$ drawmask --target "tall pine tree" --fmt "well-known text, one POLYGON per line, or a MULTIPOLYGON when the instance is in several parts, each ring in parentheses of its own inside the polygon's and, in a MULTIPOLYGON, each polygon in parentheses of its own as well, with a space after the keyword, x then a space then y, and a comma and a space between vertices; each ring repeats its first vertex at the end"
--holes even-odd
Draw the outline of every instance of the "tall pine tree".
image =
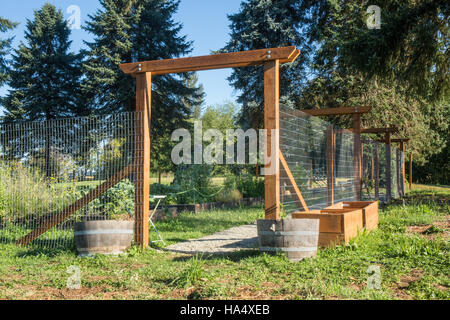
POLYGON ((71 41, 69 41, 70 31, 61 11, 54 6, 47 3, 40 9, 34 12, 34 20, 27 20, 27 28, 25 32, 25 43, 21 43, 18 49, 14 50, 8 84, 11 88, 4 102, 7 121, 22 120, 48 120, 63 117, 68 117, 86 113, 85 109, 78 104, 81 72, 80 67, 80 55, 70 52, 71 41))
MULTIPOLYGON (((0 87, 6 82, 7 78, 8 62, 6 58, 10 51, 11 46, 12 38, 0 39, 0 87)), ((0 17, 0 33, 3 33, 16 27, 18 23, 14 23, 4 18, 0 17)))
MULTIPOLYGON (((172 17, 179 5, 179 0, 100 0, 102 8, 91 16, 86 29, 94 35, 94 41, 87 44, 89 48, 84 66, 84 71, 86 78, 83 84, 83 91, 91 100, 96 112, 105 113, 135 110, 135 84, 132 77, 123 73, 118 66, 122 63, 175 58, 191 53, 192 44, 179 34, 183 26, 175 22, 172 17)), ((152 121, 151 125, 152 143, 152 153, 169 152, 165 155, 160 155, 162 159, 170 158, 170 149, 166 146, 167 139, 175 128, 190 127, 188 120, 192 112, 192 106, 202 99, 203 93, 199 88, 190 86, 188 80, 193 73, 157 76, 152 79, 152 121), (160 147, 166 145, 165 149, 160 147)))
MULTIPOLYGON (((230 52, 288 46, 296 46, 300 48, 302 54, 295 62, 281 66, 280 91, 280 99, 282 103, 291 105, 296 99, 305 80, 306 64, 310 50, 310 48, 302 34, 301 29, 306 17, 303 11, 303 1, 293 0, 244 0, 239 12, 227 17, 231 22, 231 39, 221 51, 230 52)), ((234 88, 242 92, 238 97, 238 102, 242 104, 241 123, 244 127, 248 126, 261 127, 263 123, 264 93, 264 80, 262 67, 251 67, 249 68, 236 68, 228 79, 234 88)))

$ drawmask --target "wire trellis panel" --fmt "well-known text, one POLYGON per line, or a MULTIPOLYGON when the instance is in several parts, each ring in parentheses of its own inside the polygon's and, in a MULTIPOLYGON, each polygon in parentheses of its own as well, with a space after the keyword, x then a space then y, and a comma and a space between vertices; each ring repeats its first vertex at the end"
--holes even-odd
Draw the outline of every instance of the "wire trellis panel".
POLYGON ((105 189, 111 177, 118 176, 124 169, 134 165, 135 157, 135 133, 136 113, 119 113, 110 115, 82 117, 36 122, 17 122, 0 125, 0 241, 4 243, 14 243, 32 231, 44 231, 52 226, 49 230, 36 238, 31 244, 46 247, 65 247, 73 245, 73 223, 84 220, 121 219, 130 219, 134 211, 134 183, 132 174, 128 174, 111 188, 105 189), (63 221, 53 226, 55 221, 63 221))
MULTIPOLYGON (((349 130, 343 129, 317 117, 311 116, 298 110, 294 110, 285 106, 280 106, 280 148, 308 207, 311 210, 324 208, 333 203, 344 201, 356 201, 356 179, 354 159, 354 148, 355 134, 349 130)), ((387 201, 387 151, 391 153, 390 169, 391 177, 391 193, 394 198, 401 195, 401 186, 405 184, 402 179, 401 168, 403 153, 398 149, 370 139, 362 139, 362 167, 361 171, 362 183, 362 200, 378 200, 387 201)), ((282 173, 280 177, 281 199, 284 211, 289 212, 303 209, 299 204, 293 189, 292 184, 287 175, 282 173)))

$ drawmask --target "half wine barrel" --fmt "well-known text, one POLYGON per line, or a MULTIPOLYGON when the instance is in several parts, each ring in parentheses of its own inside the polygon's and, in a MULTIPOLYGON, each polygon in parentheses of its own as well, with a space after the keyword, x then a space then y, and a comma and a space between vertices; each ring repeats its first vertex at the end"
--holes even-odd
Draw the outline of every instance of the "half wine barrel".
POLYGON ((317 252, 319 233, 319 219, 289 219, 277 220, 258 220, 257 223, 258 237, 260 249, 261 252, 271 253, 278 252, 284 252, 289 260, 294 261, 299 261, 303 259, 315 256, 317 252))
POLYGON ((74 236, 75 242, 79 255, 84 256, 98 254, 117 254, 122 253, 130 247, 132 242, 134 230, 134 221, 98 220, 95 221, 88 221, 76 223, 74 226, 74 236))

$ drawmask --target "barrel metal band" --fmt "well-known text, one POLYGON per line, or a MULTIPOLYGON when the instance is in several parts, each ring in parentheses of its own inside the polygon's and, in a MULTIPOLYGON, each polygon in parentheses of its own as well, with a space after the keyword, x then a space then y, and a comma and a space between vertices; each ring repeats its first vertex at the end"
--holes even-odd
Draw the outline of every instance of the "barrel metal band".
POLYGON ((306 252, 317 251, 317 247, 296 247, 298 248, 292 247, 285 247, 281 248, 269 247, 260 247, 260 251, 274 251, 293 252, 306 252))
POLYGON ((95 230, 79 231, 75 231, 74 234, 75 236, 82 235, 88 235, 107 234, 133 234, 133 230, 115 229, 106 229, 102 230, 95 230))
POLYGON ((269 235, 283 236, 307 235, 315 236, 320 234, 318 233, 320 232, 312 231, 274 231, 276 232, 270 231, 259 231, 259 235, 266 235, 271 236, 269 235))

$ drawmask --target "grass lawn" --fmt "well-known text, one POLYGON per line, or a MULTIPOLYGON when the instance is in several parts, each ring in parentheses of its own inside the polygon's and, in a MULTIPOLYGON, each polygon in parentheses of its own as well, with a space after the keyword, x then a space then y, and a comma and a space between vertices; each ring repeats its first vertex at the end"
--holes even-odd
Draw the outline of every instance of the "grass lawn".
MULTIPOLYGON (((63 251, 29 250, 11 245, 0 245, 0 299, 263 299, 450 299, 449 288, 450 283, 449 230, 448 226, 450 199, 450 188, 412 186, 413 190, 404 201, 400 200, 384 208, 380 213, 380 226, 378 230, 369 234, 362 234, 348 245, 318 251, 318 257, 291 264, 283 255, 263 255, 256 251, 241 252, 219 257, 191 257, 153 250, 130 249, 128 255, 119 257, 99 256, 92 258, 79 258, 71 250, 63 251), (66 272, 71 265, 81 267, 81 290, 66 289, 67 280, 70 275, 66 272), (379 267, 381 272, 381 289, 369 289, 367 285, 369 275, 367 271, 370 266, 379 267)), ((189 238, 194 238, 258 219, 263 213, 261 207, 247 209, 223 210, 201 214, 187 214, 175 220, 158 223, 158 228, 169 244, 189 238)))

